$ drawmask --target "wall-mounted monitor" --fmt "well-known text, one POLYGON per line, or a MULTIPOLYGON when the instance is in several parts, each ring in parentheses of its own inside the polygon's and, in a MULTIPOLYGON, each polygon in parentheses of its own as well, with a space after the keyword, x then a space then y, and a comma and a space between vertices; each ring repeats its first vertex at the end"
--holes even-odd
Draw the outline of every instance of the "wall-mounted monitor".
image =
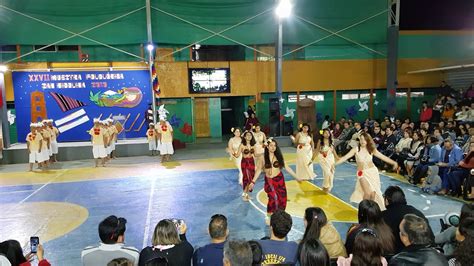
POLYGON ((191 94, 210 93, 230 93, 230 68, 191 68, 188 70, 189 78, 189 91, 191 94))

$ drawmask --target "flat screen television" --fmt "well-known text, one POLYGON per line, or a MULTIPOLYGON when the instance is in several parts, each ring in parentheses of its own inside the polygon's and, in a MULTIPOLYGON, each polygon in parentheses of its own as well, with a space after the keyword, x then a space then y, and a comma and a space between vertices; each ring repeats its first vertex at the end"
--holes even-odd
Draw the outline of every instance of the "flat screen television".
POLYGON ((230 68, 191 68, 188 70, 189 78, 189 92, 193 94, 206 93, 230 93, 230 68))

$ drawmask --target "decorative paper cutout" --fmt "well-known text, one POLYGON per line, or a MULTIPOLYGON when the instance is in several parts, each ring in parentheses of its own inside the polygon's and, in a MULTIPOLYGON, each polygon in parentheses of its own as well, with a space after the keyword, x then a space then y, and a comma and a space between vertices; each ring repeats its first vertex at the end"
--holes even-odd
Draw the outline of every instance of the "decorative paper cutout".
POLYGON ((54 92, 49 92, 60 108, 63 112, 66 112, 70 110, 82 107, 86 105, 83 102, 62 94, 54 92))
POLYGON ((169 121, 170 125, 175 128, 178 128, 180 125, 182 121, 182 119, 177 117, 176 114, 174 114, 169 121))
POLYGON ((369 107, 368 106, 368 101, 364 101, 364 102, 359 101, 359 105, 360 107, 359 111, 368 111, 369 107))
POLYGON ((323 121, 323 116, 321 112, 318 112, 316 115, 316 121, 323 121))
POLYGON ((373 104, 377 106, 379 103, 376 99, 374 102, 375 103, 373 104))
POLYGON ((291 109, 287 107, 286 108, 286 114, 283 116, 288 117, 293 120, 294 118, 294 112, 296 111, 295 109, 291 109))
POLYGON ((9 110, 8 109, 7 114, 9 125, 11 125, 15 123, 16 115, 11 112, 13 111, 9 110))
POLYGON ((186 121, 183 126, 184 127, 179 130, 184 134, 188 136, 191 136, 192 134, 192 127, 193 126, 189 125, 186 121))
POLYGON ((357 115, 358 111, 357 106, 353 105, 354 106, 350 106, 350 107, 345 109, 346 114, 351 118, 357 115))
POLYGON ((142 93, 140 89, 136 87, 132 87, 128 88, 124 87, 117 91, 109 90, 105 92, 100 91, 95 94, 93 94, 91 90, 89 99, 98 106, 105 107, 117 107, 132 108, 140 104, 143 97, 142 93))
POLYGON ((166 120, 167 116, 169 113, 169 111, 165 109, 165 105, 164 104, 160 106, 158 110, 159 118, 161 120, 166 120))

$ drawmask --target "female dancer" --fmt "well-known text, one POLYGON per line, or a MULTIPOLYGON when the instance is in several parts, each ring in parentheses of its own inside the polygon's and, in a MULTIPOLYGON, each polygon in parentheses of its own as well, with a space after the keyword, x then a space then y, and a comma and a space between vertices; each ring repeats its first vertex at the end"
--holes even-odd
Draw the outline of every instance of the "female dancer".
POLYGON ((394 161, 382 154, 375 148, 375 144, 369 134, 365 133, 362 133, 359 140, 359 146, 354 148, 344 156, 336 161, 336 166, 355 156, 357 165, 357 180, 354 192, 353 193, 350 198, 351 202, 359 203, 364 199, 369 199, 377 202, 381 210, 385 210, 385 205, 381 190, 380 176, 378 170, 372 160, 374 156, 387 163, 393 165, 394 169, 398 169, 398 164, 394 161))
POLYGON ((269 218, 273 212, 279 209, 285 210, 287 202, 287 193, 286 186, 283 174, 280 170, 283 168, 298 181, 301 181, 289 166, 285 164, 281 151, 276 141, 271 138, 269 138, 266 143, 264 155, 264 166, 257 167, 255 175, 249 186, 249 189, 253 189, 254 185, 261 173, 264 167, 265 179, 264 189, 268 196, 267 211, 266 223, 269 224, 269 218))
POLYGON ((233 160, 236 166, 239 171, 239 184, 242 184, 243 175, 241 167, 241 160, 242 158, 241 153, 239 156, 238 153, 239 149, 242 142, 241 133, 241 132, 240 128, 232 128, 231 131, 234 135, 234 137, 230 138, 228 144, 227 151, 230 155, 230 160, 233 160))
POLYGON ((258 123, 254 128, 254 136, 256 144, 255 145, 255 155, 254 153, 255 159, 255 165, 260 166, 258 165, 263 165, 264 145, 266 141, 266 137, 265 133, 261 131, 261 127, 258 123))
POLYGON ((254 159, 255 151, 255 140, 253 134, 249 131, 244 131, 242 139, 242 143, 238 151, 237 157, 242 156, 241 164, 241 168, 243 173, 243 183, 242 181, 243 192, 242 196, 244 201, 249 201, 250 197, 247 193, 253 191, 248 187, 253 179, 255 172, 255 157, 254 159))
POLYGON ((292 141, 297 144, 296 165, 296 172, 299 178, 303 180, 313 180, 316 176, 313 169, 312 159, 314 146, 313 137, 311 133, 310 125, 306 123, 302 123, 304 124, 300 124, 300 131, 292 141))
POLYGON ((330 192, 333 186, 334 173, 335 167, 335 158, 338 158, 335 152, 332 139, 331 134, 329 129, 324 129, 322 135, 323 136, 318 143, 316 150, 317 156, 319 157, 319 161, 323 172, 323 191, 326 193, 330 192))

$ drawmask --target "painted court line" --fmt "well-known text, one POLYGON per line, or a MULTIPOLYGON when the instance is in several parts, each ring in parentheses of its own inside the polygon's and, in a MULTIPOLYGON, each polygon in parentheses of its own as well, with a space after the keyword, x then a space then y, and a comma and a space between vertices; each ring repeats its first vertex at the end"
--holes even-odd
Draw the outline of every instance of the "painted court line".
POLYGON ((152 203, 155 187, 157 177, 153 177, 152 186, 151 186, 149 199, 147 213, 146 218, 146 222, 144 232, 144 236, 142 246, 143 248, 147 246, 149 235, 151 219, 151 215, 152 203))

